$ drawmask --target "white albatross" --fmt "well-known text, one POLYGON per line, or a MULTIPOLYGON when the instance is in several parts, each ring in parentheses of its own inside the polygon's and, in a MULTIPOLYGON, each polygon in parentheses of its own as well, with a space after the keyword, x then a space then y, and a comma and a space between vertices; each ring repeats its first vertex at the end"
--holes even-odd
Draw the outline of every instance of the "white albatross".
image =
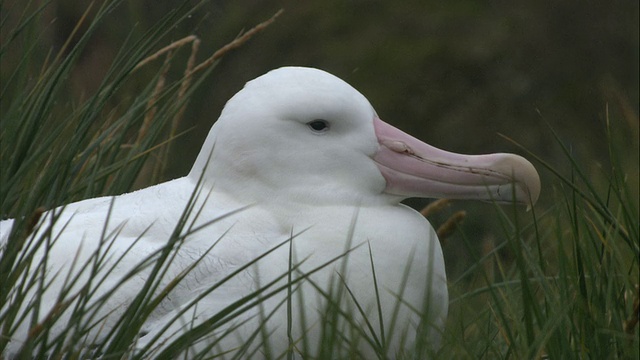
MULTIPOLYGON (((45 212, 21 253, 35 253, 29 274, 44 281, 47 289, 35 297, 36 290, 22 288, 29 277, 18 279, 0 313, 8 321, 7 313, 21 295, 41 301, 39 307, 21 306, 21 315, 12 317, 10 339, 3 356, 14 357, 23 347, 40 323, 48 327, 51 343, 57 335, 66 339, 68 352, 92 345, 98 355, 115 337, 111 329, 131 330, 138 335, 131 351, 155 349, 154 356, 174 357, 179 353, 207 350, 212 355, 225 353, 228 358, 262 358, 287 353, 336 358, 351 356, 356 348, 365 358, 392 357, 426 348, 437 349, 449 305, 443 256, 435 231, 421 215, 399 202, 408 197, 444 197, 533 204, 537 199, 541 185, 535 168, 523 158, 512 154, 459 155, 434 148, 382 121, 365 97, 341 79, 318 69, 286 66, 254 79, 229 100, 208 136, 188 176, 118 196, 89 199, 45 212), (119 320, 127 311, 140 315, 134 300, 142 288, 156 284, 149 293, 163 296, 155 308, 135 322, 124 324, 119 320), (160 275, 152 277, 153 269, 166 248, 169 256, 160 275), (35 270, 47 248, 46 271, 35 270), (49 238, 53 243, 42 242, 36 250, 37 240, 49 238)), ((14 220, 0 222, 0 251, 4 252, 14 220)))

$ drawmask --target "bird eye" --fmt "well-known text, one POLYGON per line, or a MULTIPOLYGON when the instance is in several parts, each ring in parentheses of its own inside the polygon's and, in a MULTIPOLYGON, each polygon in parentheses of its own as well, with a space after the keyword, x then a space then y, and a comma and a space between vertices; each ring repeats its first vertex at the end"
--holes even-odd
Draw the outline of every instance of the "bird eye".
POLYGON ((317 119, 307 123, 308 126, 315 132, 324 132, 328 130, 329 129, 329 125, 328 121, 319 119, 317 119))

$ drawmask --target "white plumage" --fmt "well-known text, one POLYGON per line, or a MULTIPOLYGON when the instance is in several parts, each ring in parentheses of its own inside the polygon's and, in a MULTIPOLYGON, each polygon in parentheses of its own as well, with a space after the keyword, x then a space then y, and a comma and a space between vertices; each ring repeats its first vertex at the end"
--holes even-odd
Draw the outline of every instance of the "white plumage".
MULTIPOLYGON (((416 336, 428 337, 430 346, 437 347, 447 312, 447 290, 443 256, 434 230, 420 214, 398 202, 409 196, 489 199, 508 201, 531 203, 537 199, 540 183, 534 167, 521 157, 505 154, 466 156, 439 151, 381 121, 365 97, 340 79, 317 69, 289 67, 274 70, 248 83, 227 104, 213 128, 188 176, 120 196, 89 199, 44 213, 36 238, 44 233, 56 215, 45 280, 51 283, 44 295, 39 317, 41 322, 59 300, 59 294, 71 275, 81 274, 70 294, 74 294, 91 279, 91 304, 106 294, 109 300, 87 312, 86 324, 98 323, 85 337, 86 342, 100 342, 148 281, 155 261, 128 277, 133 268, 177 238, 158 290, 164 288, 189 268, 187 273, 143 323, 137 348, 143 348, 157 335, 164 347, 190 327, 206 324, 211 329, 193 348, 216 344, 211 353, 230 351, 229 358, 244 350, 243 356, 265 356, 260 342, 268 335, 270 354, 278 356, 294 346, 294 353, 305 352, 301 338, 307 336, 309 351, 315 351, 327 320, 321 314, 327 302, 322 292, 342 293, 340 306, 367 338, 381 340, 384 327, 383 353, 390 357, 414 345, 416 336), (268 289, 285 288, 221 326, 206 323, 217 317, 223 308, 282 276, 268 289), (209 292, 216 283, 274 248, 269 254, 209 292), (96 253, 103 255, 99 271, 81 265, 94 263, 96 253), (310 277, 287 288, 289 268, 292 280, 310 277), (181 218, 179 237, 171 237, 181 218), (248 341, 260 327, 267 331, 248 341), (195 300, 198 305, 178 315, 195 300), (274 310, 267 322, 260 318, 274 310), (227 329, 233 329, 232 335, 222 336, 227 329), (292 291, 291 302, 287 302, 288 289, 292 291), (189 205, 193 209, 182 217, 189 205)), ((30 329, 28 316, 16 330, 5 355, 9 356, 20 349, 30 329)), ((62 333, 67 327, 69 309, 52 326, 52 334, 62 333)), ((375 354, 374 345, 361 339, 356 347, 364 354, 375 354)), ((0 222, 0 239, 5 243, 13 220, 0 222)), ((350 327, 343 316, 338 327, 350 327)), ((343 336, 355 339, 346 329, 343 336)), ((44 254, 44 245, 36 256, 44 254)), ((3 313, 10 304, 2 304, 3 313)))

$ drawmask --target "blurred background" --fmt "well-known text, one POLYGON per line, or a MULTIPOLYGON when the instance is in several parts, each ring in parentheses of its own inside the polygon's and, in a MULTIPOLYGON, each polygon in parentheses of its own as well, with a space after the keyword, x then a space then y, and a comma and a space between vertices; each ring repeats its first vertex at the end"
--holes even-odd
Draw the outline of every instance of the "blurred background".
MULTIPOLYGON (((225 102, 248 81, 272 69, 287 65, 318 67, 334 74, 350 83, 368 98, 383 119, 438 147, 462 153, 477 153, 519 150, 497 135, 501 132, 551 162, 560 161, 557 145, 549 129, 554 129, 579 157, 597 164, 608 159, 603 135, 607 104, 610 116, 637 121, 639 92, 638 1, 486 1, 456 0, 447 2, 414 0, 396 1, 315 1, 208 1, 174 32, 175 39, 195 33, 203 42, 197 58, 201 61, 240 33, 267 19, 281 8, 286 11, 271 27, 238 50, 225 57, 189 106, 182 129, 197 128, 175 144, 176 160, 170 167, 169 178, 185 174, 225 102)), ((108 17, 86 49, 73 75, 73 92, 77 98, 97 88, 126 36, 140 36, 180 1, 124 1, 117 13, 108 17)), ((49 40, 54 48, 62 45, 86 9, 86 2, 77 0, 56 0, 49 8, 49 40)))
MULTIPOLYGON (((605 133, 607 116, 623 145, 628 144, 628 162, 633 163, 631 181, 638 182, 637 157, 639 78, 639 2, 635 0, 538 0, 494 1, 466 0, 440 1, 406 0, 402 1, 326 0, 321 2, 240 0, 205 2, 177 28, 163 46, 193 33, 203 41, 197 57, 201 62, 223 45, 281 9, 286 10, 275 23, 238 50, 229 54, 221 61, 191 100, 180 130, 190 130, 174 142, 165 178, 175 178, 186 174, 226 101, 248 81, 272 69, 287 65, 311 66, 326 70, 347 81, 368 98, 382 119, 439 148, 462 153, 514 152, 525 155, 522 150, 497 134, 504 134, 562 171, 569 164, 553 134, 554 130, 588 173, 606 173, 609 158, 605 133)), ((78 102, 96 90, 126 38, 142 38, 148 29, 182 1, 126 0, 106 19, 84 51, 71 75, 69 93, 78 102)), ((86 10, 87 2, 80 0, 53 0, 46 11, 40 51, 36 54, 44 59, 51 49, 60 49, 86 10)), ((474 237, 489 237, 485 213, 491 211, 488 205, 459 202, 453 208, 468 210, 464 231, 474 237)), ((537 163, 543 182, 542 203, 551 201, 557 191, 549 181, 549 174, 537 163)), ((1 5, 15 11, 20 1, 1 5)), ((10 75, 11 66, 0 69, 4 78, 10 75)), ((186 63, 189 52, 186 47, 179 54, 186 63)), ((416 208, 423 207, 426 201, 409 201, 416 208)), ((184 69, 172 67, 171 71, 178 78, 184 69)), ((455 267, 455 260, 446 265, 455 267)))

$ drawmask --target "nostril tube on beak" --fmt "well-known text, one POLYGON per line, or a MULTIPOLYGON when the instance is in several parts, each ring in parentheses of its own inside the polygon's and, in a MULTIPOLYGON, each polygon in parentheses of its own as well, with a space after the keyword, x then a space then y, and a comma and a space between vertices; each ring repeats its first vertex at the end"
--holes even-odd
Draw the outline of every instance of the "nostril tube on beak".
POLYGON ((405 143, 401 141, 389 140, 381 142, 383 146, 385 146, 391 150, 398 153, 404 153, 408 154, 413 155, 415 154, 413 150, 405 143))

